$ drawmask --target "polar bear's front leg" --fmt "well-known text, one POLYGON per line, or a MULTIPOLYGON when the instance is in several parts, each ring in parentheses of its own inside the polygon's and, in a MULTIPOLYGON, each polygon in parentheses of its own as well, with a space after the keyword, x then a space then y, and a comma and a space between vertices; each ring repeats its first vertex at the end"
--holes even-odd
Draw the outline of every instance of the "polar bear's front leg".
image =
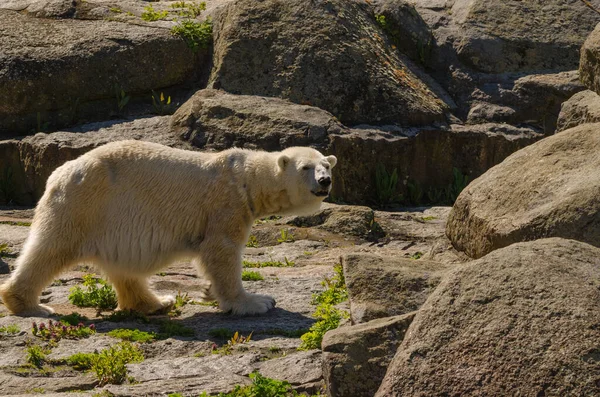
POLYGON ((242 269, 241 254, 243 247, 239 247, 226 239, 217 243, 215 240, 205 242, 205 248, 201 254, 201 260, 197 261, 200 273, 210 281, 210 293, 218 302, 221 310, 238 315, 244 315, 263 314, 275 306, 275 299, 271 296, 249 293, 242 287, 241 273, 242 269))
POLYGON ((166 313, 171 309, 175 302, 175 298, 171 295, 163 296, 157 296, 151 291, 145 278, 128 278, 120 276, 110 275, 109 277, 114 285, 117 293, 118 303, 118 310, 133 310, 148 314, 157 313, 166 313))

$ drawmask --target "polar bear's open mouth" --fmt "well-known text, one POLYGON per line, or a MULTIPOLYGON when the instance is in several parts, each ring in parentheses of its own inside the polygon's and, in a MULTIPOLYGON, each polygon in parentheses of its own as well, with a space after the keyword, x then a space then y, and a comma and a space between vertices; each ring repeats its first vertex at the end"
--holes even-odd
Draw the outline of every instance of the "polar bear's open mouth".
POLYGON ((330 191, 324 190, 326 191, 320 191, 314 192, 316 191, 310 191, 316 196, 321 197, 328 196, 329 192, 330 191))

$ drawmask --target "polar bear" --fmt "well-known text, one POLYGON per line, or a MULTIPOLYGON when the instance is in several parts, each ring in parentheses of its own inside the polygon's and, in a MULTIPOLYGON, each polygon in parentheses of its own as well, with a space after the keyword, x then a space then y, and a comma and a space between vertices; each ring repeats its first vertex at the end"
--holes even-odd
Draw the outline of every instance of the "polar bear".
POLYGON ((307 214, 318 210, 331 188, 331 169, 338 163, 335 156, 324 156, 316 150, 304 147, 294 147, 272 153, 239 149, 231 149, 218 153, 203 153, 171 148, 159 144, 137 141, 119 141, 99 147, 57 168, 47 181, 46 189, 36 208, 30 233, 11 277, 0 289, 0 296, 10 312, 25 316, 45 316, 54 312, 50 307, 39 304, 39 294, 63 270, 77 263, 93 263, 109 278, 116 290, 120 309, 130 309, 148 313, 166 311, 174 302, 173 296, 156 296, 149 288, 147 278, 177 259, 191 258, 202 276, 210 282, 206 297, 218 301, 220 309, 241 315, 262 314, 275 306, 275 300, 269 296, 249 293, 244 290, 241 280, 241 257, 253 223, 258 218, 276 214, 307 214))

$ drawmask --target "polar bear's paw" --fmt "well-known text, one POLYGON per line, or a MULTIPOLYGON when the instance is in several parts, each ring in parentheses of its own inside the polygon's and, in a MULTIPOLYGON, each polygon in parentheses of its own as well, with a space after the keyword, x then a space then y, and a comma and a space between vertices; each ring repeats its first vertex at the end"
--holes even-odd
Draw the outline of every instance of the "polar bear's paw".
POLYGON ((276 303, 273 297, 266 295, 254 294, 246 293, 241 299, 230 302, 221 302, 219 307, 224 311, 229 312, 235 315, 250 315, 263 314, 274 307, 275 307, 276 303))
POLYGON ((51 307, 41 304, 40 304, 35 307, 28 308, 18 312, 17 315, 24 317, 48 317, 56 312, 51 307))
POLYGON ((176 301, 175 297, 171 295, 166 295, 164 296, 153 296, 150 298, 145 299, 134 302, 120 302, 119 307, 116 309, 120 311, 127 310, 132 310, 147 314, 163 314, 167 313, 171 310, 174 305, 176 301))

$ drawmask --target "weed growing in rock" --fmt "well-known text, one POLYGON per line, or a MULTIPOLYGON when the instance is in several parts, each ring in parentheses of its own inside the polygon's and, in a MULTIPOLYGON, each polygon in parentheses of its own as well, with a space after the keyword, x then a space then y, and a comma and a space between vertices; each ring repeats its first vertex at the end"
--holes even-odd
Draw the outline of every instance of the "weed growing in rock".
POLYGON ((211 353, 214 354, 228 355, 232 354, 232 350, 234 346, 245 344, 251 341, 252 333, 247 336, 241 335, 237 330, 226 344, 219 348, 216 344, 213 344, 212 351, 211 353))
POLYGON ((308 332, 301 336, 302 343, 298 350, 306 350, 320 348, 323 337, 326 332, 338 327, 342 319, 349 318, 349 314, 345 311, 336 308, 333 306, 344 301, 348 298, 342 266, 338 264, 334 267, 335 273, 334 277, 330 279, 326 277, 321 284, 326 287, 325 291, 313 295, 312 304, 317 306, 313 316, 317 319, 316 323, 312 325, 308 332))
POLYGON ((293 242, 295 241, 295 237, 289 230, 285 229, 281 229, 280 232, 280 237, 277 241, 278 243, 293 242))
POLYGON ((417 260, 421 258, 424 254, 422 252, 418 251, 414 253, 410 256, 410 259, 417 260))
POLYGON ((26 390, 26 393, 37 394, 43 394, 45 393, 45 389, 41 387, 34 387, 34 388, 26 390))
POLYGON ((159 96, 153 89, 152 91, 152 103, 156 114, 161 115, 172 114, 174 110, 171 102, 171 98, 169 95, 166 99, 162 91, 159 96))
MULTIPOLYGON (((252 380, 252 384, 247 386, 237 385, 234 390, 228 393, 220 393, 217 397, 250 397, 254 396, 267 397, 295 397, 299 396, 298 392, 293 389, 289 382, 277 380, 265 377, 256 372, 249 375, 252 380)), ((202 392, 199 397, 209 397, 209 394, 202 392)))
POLYGON ((176 300, 172 309, 169 313, 170 316, 177 316, 181 315, 182 311, 182 307, 189 303, 192 299, 190 298, 189 297, 187 293, 183 294, 179 290, 176 296, 176 300))
POLYGON ((110 384, 120 384, 127 380, 127 371, 126 364, 140 362, 144 360, 144 356, 138 347, 128 342, 121 342, 116 345, 103 350, 98 353, 80 353, 70 356, 66 361, 75 368, 81 370, 90 369, 95 373, 100 385, 110 384))
POLYGON ((191 301, 190 304, 195 305, 205 306, 214 307, 218 307, 218 302, 216 301, 206 301, 208 302, 202 301, 191 301))
POLYGON ((271 221, 278 220, 282 218, 282 216, 277 215, 273 215, 268 217, 255 220, 254 224, 263 224, 267 223, 271 221))
POLYGON ((59 321, 68 325, 77 325, 86 321, 88 321, 88 318, 76 312, 72 312, 71 314, 62 316, 59 319, 59 321))
POLYGON ((188 18, 195 18, 200 15, 202 11, 206 10, 206 3, 202 2, 198 3, 192 2, 179 1, 172 4, 171 7, 175 9, 179 9, 178 15, 188 18))
POLYGON ((123 89, 119 84, 115 84, 114 87, 118 112, 118 114, 122 114, 123 111, 125 107, 128 103, 131 97, 127 95, 123 89))
POLYGON ((451 203, 454 203, 462 191, 469 183, 469 177, 465 175, 459 170, 455 166, 453 169, 453 181, 449 189, 450 193, 449 194, 451 203))
POLYGON ((136 311, 130 310, 120 310, 114 312, 109 315, 103 317, 104 320, 114 322, 136 321, 142 323, 148 324, 147 323, 151 322, 145 314, 136 311))
POLYGON ((259 272, 255 271, 249 271, 246 270, 242 271, 242 280, 245 281, 259 281, 264 280, 264 278, 259 272))
POLYGON ((377 204, 383 207, 396 203, 402 200, 402 196, 396 193, 398 181, 398 175, 396 167, 390 175, 383 164, 379 163, 376 168, 376 194, 378 203, 377 204))
POLYGON ((50 353, 49 349, 41 347, 40 345, 31 345, 26 348, 27 355, 26 359, 27 363, 33 366, 38 368, 42 368, 42 367, 47 360, 46 355, 50 353))
POLYGON ((110 10, 110 12, 115 13, 122 13, 122 10, 120 8, 116 7, 111 7, 110 10))
POLYGON ((422 204, 424 192, 420 184, 415 181, 410 181, 410 179, 407 183, 408 195, 408 203, 413 205, 417 205, 422 204))
POLYGON ((58 341, 64 338, 69 339, 78 339, 87 338, 96 333, 95 326, 93 323, 87 328, 82 322, 77 325, 71 325, 61 322, 53 322, 52 320, 48 320, 48 326, 43 321, 39 325, 35 322, 32 323, 32 334, 45 340, 52 341, 58 341))
POLYGON ((144 12, 142 12, 141 17, 144 21, 151 22, 159 20, 164 19, 168 16, 168 11, 155 11, 153 7, 149 5, 144 8, 144 12))
POLYGON ((294 263, 296 262, 290 261, 285 256, 284 261, 285 262, 279 261, 275 261, 271 260, 269 261, 259 262, 243 261, 243 267, 246 268, 252 268, 275 267, 292 267, 296 264, 294 263))
POLYGON ((153 332, 149 332, 141 331, 137 329, 127 329, 119 328, 121 329, 116 329, 109 332, 108 333, 109 336, 127 341, 133 342, 146 343, 151 343, 156 339, 157 335, 153 332))
POLYGON ((179 21, 179 23, 171 29, 171 33, 182 38, 193 52, 197 52, 201 48, 203 49, 208 47, 212 41, 212 20, 208 17, 204 22, 200 22, 189 20, 185 20, 179 21))
POLYGON ((10 221, 9 221, 0 221, 0 224, 7 224, 13 226, 23 226, 27 227, 31 226, 31 222, 10 221))
POLYGON ((246 247, 257 248, 258 248, 258 241, 255 235, 250 235, 247 244, 246 242, 246 247))
POLYGON ((160 325, 160 330, 158 336, 161 339, 165 339, 174 336, 194 337, 196 332, 192 329, 184 326, 176 322, 166 320, 168 321, 163 321, 160 325))
POLYGON ((112 309, 117 308, 117 297, 115 292, 111 286, 106 281, 101 278, 97 277, 93 274, 88 274, 83 277, 83 286, 87 289, 85 290, 78 286, 73 287, 68 298, 74 305, 81 307, 94 307, 101 310, 112 309))
POLYGON ((224 340, 231 338, 234 334, 234 332, 229 329, 225 328, 217 328, 209 330, 208 335, 214 338, 218 338, 224 340))
POLYGON ((4 243, 5 244, 0 244, 0 258, 3 257, 16 257, 16 254, 13 254, 8 247, 8 244, 4 243))
POLYGON ((425 222, 431 221, 437 219, 437 217, 433 216, 425 216, 427 217, 422 217, 421 220, 425 222))
POLYGON ((0 333, 2 333, 10 335, 15 335, 19 333, 21 331, 20 330, 19 326, 15 324, 13 324, 9 325, 0 327, 0 333))

